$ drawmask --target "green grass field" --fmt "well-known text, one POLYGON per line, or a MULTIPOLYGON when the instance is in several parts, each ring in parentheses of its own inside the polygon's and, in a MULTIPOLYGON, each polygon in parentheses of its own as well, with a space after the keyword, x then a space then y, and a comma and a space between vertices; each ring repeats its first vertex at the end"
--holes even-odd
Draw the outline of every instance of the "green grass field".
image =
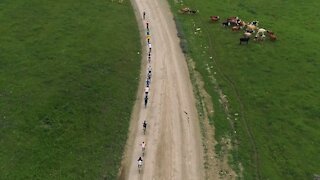
POLYGON ((40 1, 34 0, 0 1, 0 179, 115 179, 120 165, 122 154, 126 140, 131 111, 137 90, 141 57, 136 53, 141 50, 138 30, 132 7, 129 2, 119 4, 115 2, 100 0, 93 1, 77 0, 40 1))
POLYGON ((199 10, 199 15, 183 15, 176 12, 182 5, 171 1, 177 20, 181 25, 180 30, 183 31, 188 43, 188 55, 196 62, 196 70, 201 73, 206 84, 205 88, 211 94, 215 107, 215 116, 210 120, 216 126, 216 137, 219 141, 223 136, 231 137, 239 144, 232 154, 232 166, 241 161, 244 168, 244 179, 312 179, 314 174, 320 174, 320 102, 319 98, 320 86, 320 73, 319 69, 320 59, 319 45, 320 39, 319 33, 320 25, 315 20, 319 13, 320 2, 315 0, 305 1, 279 1, 275 0, 267 1, 258 0, 240 1, 213 1, 203 0, 199 1, 185 0, 183 5, 199 10), (239 38, 243 36, 241 32, 233 32, 228 28, 223 28, 220 23, 229 16, 238 16, 245 21, 259 20, 261 28, 269 29, 276 33, 278 40, 272 43, 268 38, 265 42, 259 43, 250 40, 248 45, 239 45, 239 38), (232 123, 229 123, 219 102, 212 76, 216 78, 219 86, 228 97, 232 123), (208 20, 210 15, 219 15, 222 20, 217 23, 213 23, 208 20), (236 134, 232 131, 231 124, 235 126, 236 134), (195 28, 201 28, 201 32, 195 33, 195 28), (239 114, 238 119, 234 121, 235 113, 239 114))

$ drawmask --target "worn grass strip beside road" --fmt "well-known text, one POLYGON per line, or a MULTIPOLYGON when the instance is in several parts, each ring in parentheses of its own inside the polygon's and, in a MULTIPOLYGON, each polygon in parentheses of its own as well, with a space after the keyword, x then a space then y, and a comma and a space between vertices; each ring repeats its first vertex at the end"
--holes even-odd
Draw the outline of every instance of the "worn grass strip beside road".
POLYGON ((0 179, 99 179, 105 177, 110 180, 116 177, 126 139, 130 116, 137 89, 140 66, 140 56, 136 54, 140 49, 140 40, 136 22, 132 8, 128 1, 121 4, 100 0, 94 1, 74 0, 45 2, 33 0, 27 1, 0 1, 0 141, 0 179))

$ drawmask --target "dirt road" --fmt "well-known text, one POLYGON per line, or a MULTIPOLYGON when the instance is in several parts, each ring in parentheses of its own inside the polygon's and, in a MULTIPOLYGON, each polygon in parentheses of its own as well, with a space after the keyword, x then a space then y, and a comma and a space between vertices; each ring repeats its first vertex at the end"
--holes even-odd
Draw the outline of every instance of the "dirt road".
MULTIPOLYGON (((143 100, 144 96, 145 78, 146 74, 144 72, 140 87, 138 101, 134 108, 134 113, 130 127, 129 138, 127 143, 126 152, 122 165, 119 179, 138 179, 153 180, 151 179, 167 180, 172 179, 177 180, 181 179, 186 180, 204 179, 203 160, 203 154, 199 124, 192 87, 185 58, 180 47, 176 29, 173 18, 166 0, 161 1, 157 0, 132 0, 141 23, 143 39, 146 37, 146 22, 148 22, 150 30, 152 49, 151 55, 152 77, 149 93, 149 100, 148 105, 145 109, 143 100), (137 167, 137 160, 143 154, 140 145, 143 141, 146 142, 146 152, 143 158, 144 164, 140 174, 137 167), (148 125, 146 134, 144 136, 142 122, 147 119, 148 125), (146 17, 144 21, 142 11, 146 11, 146 17)), ((145 62, 146 61, 149 50, 145 41, 143 48, 146 52, 142 54, 145 62)), ((150 63, 144 62, 145 71, 150 63)))

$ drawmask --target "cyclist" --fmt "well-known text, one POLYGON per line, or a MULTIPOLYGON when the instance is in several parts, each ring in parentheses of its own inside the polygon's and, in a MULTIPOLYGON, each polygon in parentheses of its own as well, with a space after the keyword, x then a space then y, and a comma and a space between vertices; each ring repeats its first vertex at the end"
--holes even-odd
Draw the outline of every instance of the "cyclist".
POLYGON ((141 143, 142 151, 145 151, 146 143, 144 142, 141 143))
POLYGON ((138 168, 141 168, 143 163, 143 161, 142 157, 139 157, 138 162, 138 168))
POLYGON ((143 128, 146 129, 147 127, 147 123, 145 119, 143 123, 143 128))
POLYGON ((148 96, 146 95, 144 99, 144 103, 146 109, 148 101, 148 96))

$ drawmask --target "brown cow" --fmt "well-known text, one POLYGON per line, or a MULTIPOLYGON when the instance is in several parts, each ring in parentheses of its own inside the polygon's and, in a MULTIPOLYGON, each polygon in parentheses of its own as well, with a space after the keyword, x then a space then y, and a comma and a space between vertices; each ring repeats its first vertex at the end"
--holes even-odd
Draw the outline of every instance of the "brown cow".
POLYGON ((273 41, 277 40, 277 39, 276 35, 272 34, 269 34, 269 37, 271 41, 273 41))
POLYGON ((254 25, 249 25, 251 24, 247 25, 246 26, 246 30, 256 32, 254 31, 258 29, 258 27, 254 25))
POLYGON ((219 21, 220 17, 218 16, 210 16, 211 21, 214 22, 219 21))
POLYGON ((277 36, 271 31, 267 31, 268 34, 271 41, 273 41, 277 40, 277 36))
POLYGON ((232 31, 239 31, 240 30, 240 26, 233 26, 232 29, 232 31))
POLYGON ((227 20, 238 20, 240 18, 236 16, 232 16, 234 17, 228 17, 227 20))

